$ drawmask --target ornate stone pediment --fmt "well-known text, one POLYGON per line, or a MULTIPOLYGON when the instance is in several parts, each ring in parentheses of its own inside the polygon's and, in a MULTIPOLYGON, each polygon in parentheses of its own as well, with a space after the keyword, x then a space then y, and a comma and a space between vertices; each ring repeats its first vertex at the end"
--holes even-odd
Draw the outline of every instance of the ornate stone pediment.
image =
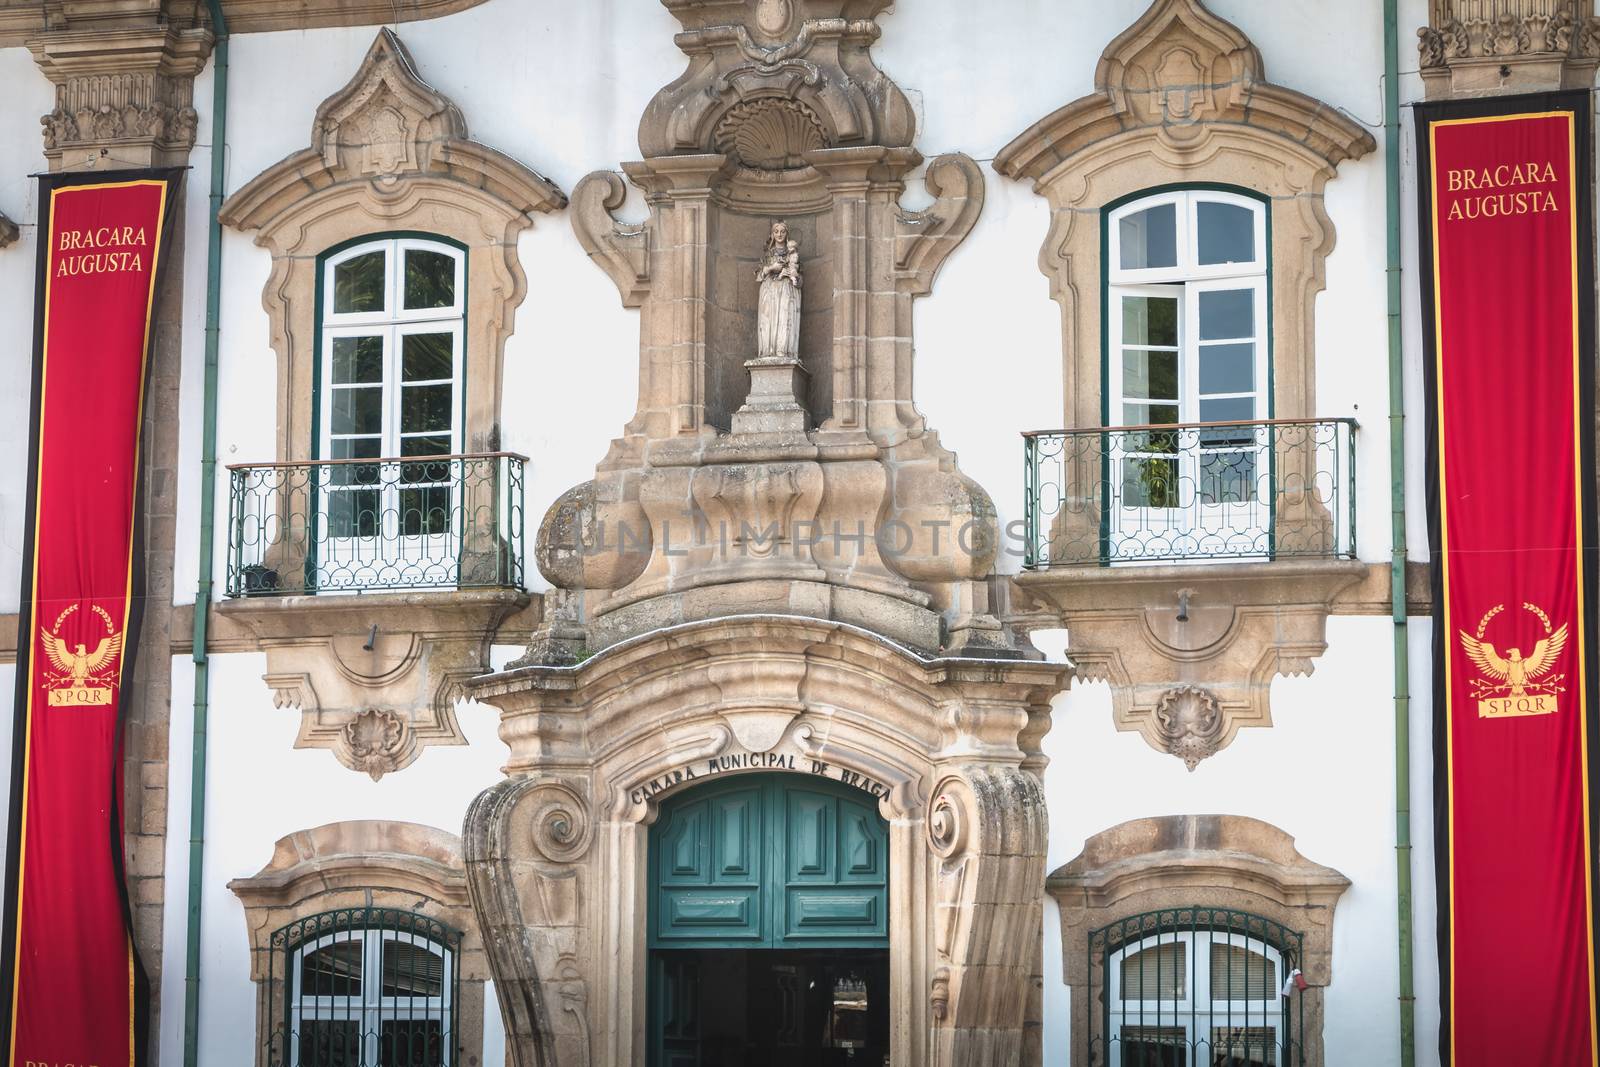
POLYGON ((250 629, 267 658, 266 681, 277 707, 296 709, 302 720, 295 747, 328 749, 346 766, 376 779, 410 765, 426 746, 466 744, 454 711, 467 680, 489 669, 489 648, 500 623, 530 602, 526 593, 508 590, 449 592, 230 599, 217 611, 250 629))
POLYGON ((1595 17, 1593 0, 1430 0, 1428 25, 1417 29, 1420 64, 1428 98, 1592 87, 1600 57, 1600 20, 1595 17))
POLYGON ((499 416, 503 349, 528 286, 516 254, 517 239, 536 214, 558 210, 567 204, 561 189, 517 161, 471 138, 465 118, 455 104, 421 79, 404 45, 392 30, 383 29, 350 83, 321 104, 312 123, 310 145, 257 175, 222 205, 223 224, 256 234, 256 243, 271 251, 274 265, 262 297, 271 322, 271 343, 278 356, 278 461, 308 459, 311 447, 312 359, 316 344, 315 293, 317 256, 340 243, 361 236, 403 231, 429 232, 457 241, 468 250, 466 337, 466 448, 470 451, 494 451, 499 416))
POLYGON ((1338 593, 1361 582, 1368 569, 1358 561, 1281 562, 1029 572, 1015 579, 1021 609, 1042 608, 1069 631, 1069 655, 1077 680, 1110 684, 1114 721, 1119 730, 1138 731, 1152 747, 1182 759, 1190 770, 1231 743, 1240 728, 1271 726, 1271 680, 1280 675, 1309 675, 1326 646, 1325 625, 1338 593))

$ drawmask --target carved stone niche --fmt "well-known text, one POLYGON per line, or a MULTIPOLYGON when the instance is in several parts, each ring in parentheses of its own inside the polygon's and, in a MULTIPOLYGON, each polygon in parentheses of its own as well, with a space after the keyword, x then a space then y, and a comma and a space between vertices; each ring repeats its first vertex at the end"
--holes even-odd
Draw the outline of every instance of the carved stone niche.
POLYGON ((1309 675, 1326 647, 1325 624, 1338 593, 1361 582, 1368 569, 1360 561, 1284 561, 1276 562, 1076 570, 1067 579, 1058 571, 1026 572, 1016 578, 1015 598, 1022 607, 1053 614, 1069 632, 1068 654, 1077 681, 1109 683, 1116 729, 1139 732, 1154 749, 1181 758, 1190 769, 1231 743, 1240 728, 1271 726, 1270 689, 1275 676, 1309 675))
POLYGON ((1071 988, 1072 1062, 1096 1063, 1092 1050, 1104 1048, 1102 999, 1106 994, 1104 957, 1115 945, 1091 945, 1091 932, 1148 912, 1165 911, 1200 921, 1212 908, 1253 913, 1301 935, 1301 957, 1295 962, 1309 986, 1299 993, 1306 1067, 1323 1067, 1322 1032, 1325 990, 1333 981, 1333 919, 1338 900, 1351 883, 1342 873, 1307 859, 1296 850, 1292 837, 1273 825, 1246 817, 1223 815, 1183 815, 1133 820, 1091 836, 1078 856, 1049 876, 1045 887, 1060 909, 1065 983, 1071 988))
POLYGON ((470 904, 459 837, 446 831, 418 824, 384 821, 347 821, 300 831, 277 840, 270 861, 255 875, 230 881, 228 887, 243 905, 253 981, 257 987, 257 1035, 255 1064, 262 1067, 281 1062, 282 1043, 269 1040, 282 1029, 286 988, 283 947, 273 943, 273 935, 295 921, 340 908, 383 907, 425 915, 462 932, 457 960, 461 998, 456 1006, 457 1042, 469 1064, 481 1057, 485 983, 490 977, 483 945, 470 904))
POLYGON ((1429 0, 1429 24, 1418 29, 1420 66, 1428 99, 1593 87, 1600 60, 1600 20, 1595 17, 1593 0, 1429 0))
POLYGON ((756 771, 828 776, 873 795, 890 826, 891 1046, 894 1066, 1023 1063, 1025 1016, 1036 962, 1047 834, 1040 747, 1065 667, 1034 661, 923 658, 881 637, 842 623, 786 616, 744 616, 679 625, 616 644, 574 667, 528 666, 475 680, 469 693, 502 709, 501 737, 511 748, 506 780, 481 793, 467 813, 464 837, 470 885, 516 1067, 642 1067, 646 1063, 648 828, 664 798, 714 778, 756 771))
POLYGON ((987 583, 999 541, 989 494, 965 476, 913 405, 912 305, 976 221, 984 198, 981 170, 964 154, 941 155, 925 171, 933 206, 909 213, 897 201, 922 158, 911 146, 915 122, 908 99, 873 63, 870 50, 889 0, 662 0, 685 27, 675 40, 690 59, 685 75, 656 94, 640 122, 642 161, 623 164, 628 180, 644 192, 649 218, 634 224, 611 216, 626 198, 624 180, 610 171, 591 174, 576 188, 571 219, 581 244, 618 286, 624 305, 641 310, 640 390, 636 412, 589 480, 553 505, 538 534, 538 564, 558 593, 536 655, 558 660, 667 625, 744 611, 792 613, 859 624, 914 648, 1016 656, 989 604, 987 583), (733 416, 753 393, 745 363, 756 355, 757 266, 771 225, 784 220, 805 261, 799 373, 788 426, 754 426, 733 416))
POLYGON ((384 28, 351 81, 319 106, 312 126, 311 145, 266 169, 227 199, 219 216, 226 226, 256 233, 256 243, 272 252, 272 271, 261 298, 270 320, 270 340, 277 357, 278 461, 293 462, 310 459, 312 446, 313 356, 317 343, 316 282, 318 256, 344 241, 398 231, 422 231, 459 241, 467 250, 465 446, 471 453, 497 450, 504 345, 528 286, 516 254, 518 235, 532 224, 534 214, 559 210, 568 202, 560 189, 522 164, 470 138, 466 121, 455 104, 422 80, 398 35, 384 28))
POLYGON ((268 661, 265 678, 278 708, 295 708, 302 717, 295 748, 328 748, 343 765, 377 779, 411 764, 426 746, 466 744, 454 711, 467 680, 488 670, 490 646, 500 625, 515 612, 529 607, 529 595, 515 590, 464 590, 339 596, 308 596, 234 599, 220 605, 217 612, 251 630, 268 661))

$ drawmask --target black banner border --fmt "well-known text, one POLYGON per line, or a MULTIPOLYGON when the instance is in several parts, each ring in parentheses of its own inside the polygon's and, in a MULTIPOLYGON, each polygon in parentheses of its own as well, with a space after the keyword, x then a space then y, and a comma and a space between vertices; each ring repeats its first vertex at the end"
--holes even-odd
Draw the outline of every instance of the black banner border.
MULTIPOLYGON (((1418 260, 1425 395, 1425 470, 1432 618, 1433 835, 1440 1004, 1439 1056, 1441 1064, 1452 1065, 1451 1008, 1450 819, 1447 746, 1448 710, 1445 700, 1446 657, 1449 643, 1443 625, 1443 569, 1440 565, 1442 514, 1438 473, 1442 457, 1439 446, 1437 360, 1432 214, 1431 125, 1442 120, 1491 117, 1531 112, 1570 112, 1574 117, 1574 151, 1576 170, 1579 350, 1579 418, 1582 545, 1586 680, 1586 708, 1591 936, 1600 935, 1600 883, 1595 844, 1600 828, 1600 761, 1596 751, 1600 746, 1600 667, 1597 592, 1600 588, 1596 492, 1596 325, 1593 107, 1588 90, 1566 91, 1420 103, 1413 106, 1416 149, 1418 260)), ((1600 988, 1590 992, 1600 1002, 1600 988)))
MULTIPOLYGON (((185 166, 89 173, 69 172, 39 175, 33 337, 29 402, 28 469, 18 626, 6 856, 4 874, 4 914, 0 916, 0 1057, 13 1066, 11 1045, 16 964, 22 806, 27 748, 26 741, 32 642, 26 639, 34 623, 32 579, 36 544, 38 473, 42 411, 45 305, 53 192, 58 189, 145 180, 166 180, 164 219, 152 283, 153 294, 143 362, 138 435, 143 438, 156 336, 156 305, 161 301, 175 229, 180 225, 179 198, 185 166)), ((133 962, 134 1066, 143 1067, 149 1059, 150 980, 133 934, 132 905, 126 875, 123 839, 124 745, 129 703, 126 684, 119 695, 108 832, 133 962)), ((148 459, 141 450, 135 483, 129 599, 122 668, 124 682, 131 682, 136 667, 144 598, 144 515, 148 459)))

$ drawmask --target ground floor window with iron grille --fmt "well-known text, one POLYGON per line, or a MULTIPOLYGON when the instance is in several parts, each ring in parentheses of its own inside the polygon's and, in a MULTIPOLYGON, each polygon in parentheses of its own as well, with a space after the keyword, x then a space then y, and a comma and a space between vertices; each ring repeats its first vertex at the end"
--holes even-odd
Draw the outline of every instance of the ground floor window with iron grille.
POLYGON ((1264 918, 1240 912, 1198 908, 1161 911, 1135 916, 1091 933, 1089 962, 1101 961, 1102 1047, 1109 1054, 1094 1057, 1094 1062, 1125 1067, 1297 1067, 1304 1062, 1300 1013, 1292 979, 1301 950, 1300 935, 1264 918))
POLYGON ((324 913, 294 922, 274 935, 274 967, 282 966, 283 1024, 268 1053, 272 1067, 453 1067, 457 1062, 455 1011, 459 997, 456 967, 460 932, 423 915, 390 909, 363 907, 324 913))

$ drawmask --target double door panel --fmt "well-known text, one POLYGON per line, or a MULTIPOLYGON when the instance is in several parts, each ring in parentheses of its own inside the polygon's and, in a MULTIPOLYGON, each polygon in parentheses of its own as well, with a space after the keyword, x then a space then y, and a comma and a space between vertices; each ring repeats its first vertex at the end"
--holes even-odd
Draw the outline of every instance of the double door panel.
POLYGON ((705 787, 668 804, 652 833, 652 876, 651 943, 653 948, 880 947, 887 944, 888 830, 870 798, 832 783, 788 782, 780 778, 705 787))

